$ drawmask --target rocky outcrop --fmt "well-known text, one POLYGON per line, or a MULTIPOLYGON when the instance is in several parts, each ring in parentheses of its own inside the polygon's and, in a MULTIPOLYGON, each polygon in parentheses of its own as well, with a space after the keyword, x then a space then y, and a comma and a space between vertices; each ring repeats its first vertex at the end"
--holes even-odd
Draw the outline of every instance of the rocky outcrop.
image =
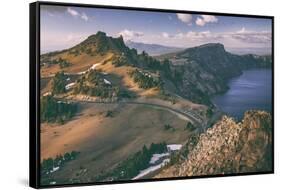
MULTIPOLYGON (((272 119, 269 113, 262 111, 249 111, 245 113, 244 118, 241 123, 237 123, 231 118, 225 116, 211 128, 210 128, 199 136, 198 143, 188 153, 185 160, 168 167, 159 173, 156 178, 174 177, 181 176, 192 176, 213 175, 254 172, 264 172, 272 170, 272 119)), ((190 145, 187 143, 186 147, 190 145)))
POLYGON ((96 34, 91 35, 86 39, 80 43, 71 48, 67 50, 70 53, 75 55, 79 55, 83 53, 87 54, 91 56, 101 55, 101 56, 109 52, 117 54, 126 53, 128 53, 130 50, 125 44, 123 40, 122 36, 115 38, 108 36, 107 36, 105 32, 98 31, 96 34))

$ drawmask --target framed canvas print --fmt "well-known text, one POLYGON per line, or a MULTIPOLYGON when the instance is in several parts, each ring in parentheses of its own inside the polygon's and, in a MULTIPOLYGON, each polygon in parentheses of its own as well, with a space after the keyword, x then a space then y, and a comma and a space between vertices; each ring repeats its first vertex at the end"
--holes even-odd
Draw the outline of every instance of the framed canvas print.
POLYGON ((274 18, 270 16, 250 15, 174 10, 168 10, 47 2, 30 3, 30 186, 38 188, 138 182, 256 174, 268 174, 274 172, 274 135, 273 131, 274 101, 274 45, 274 18))

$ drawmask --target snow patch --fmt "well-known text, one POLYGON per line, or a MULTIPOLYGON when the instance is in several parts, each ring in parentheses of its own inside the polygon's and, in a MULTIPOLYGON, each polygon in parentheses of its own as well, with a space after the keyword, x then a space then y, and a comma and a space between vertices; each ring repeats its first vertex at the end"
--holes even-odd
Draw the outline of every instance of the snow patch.
POLYGON ((164 153, 160 154, 153 154, 151 160, 150 158, 150 162, 148 163, 153 164, 154 164, 159 160, 162 158, 171 155, 168 153, 164 153))
POLYGON ((78 72, 77 74, 80 75, 87 73, 88 69, 87 71, 78 72))
POLYGON ((167 147, 169 151, 174 151, 179 150, 183 147, 182 146, 181 144, 169 144, 171 145, 167 145, 167 147))
POLYGON ((47 92, 42 95, 45 96, 51 95, 51 92, 47 92))
POLYGON ((49 172, 52 173, 58 171, 60 167, 55 167, 49 172))
POLYGON ((166 166, 164 165, 170 162, 170 159, 165 159, 161 164, 154 166, 152 166, 144 170, 140 171, 140 172, 137 176, 133 178, 133 180, 137 179, 141 179, 139 178, 143 177, 148 174, 159 169, 164 166, 166 166))
POLYGON ((65 86, 65 89, 68 90, 75 85, 75 82, 71 83, 70 83, 65 86))
POLYGON ((81 75, 86 73, 91 70, 95 70, 96 67, 102 64, 100 63, 95 63, 97 64, 93 64, 92 67, 91 67, 87 70, 86 71, 78 72, 77 74, 81 75))
POLYGON ((104 83, 107 84, 111 85, 111 82, 106 79, 104 79, 104 83))
POLYGON ((102 64, 100 63, 96 63, 95 65, 94 63, 90 69, 91 70, 95 70, 96 67, 102 64))

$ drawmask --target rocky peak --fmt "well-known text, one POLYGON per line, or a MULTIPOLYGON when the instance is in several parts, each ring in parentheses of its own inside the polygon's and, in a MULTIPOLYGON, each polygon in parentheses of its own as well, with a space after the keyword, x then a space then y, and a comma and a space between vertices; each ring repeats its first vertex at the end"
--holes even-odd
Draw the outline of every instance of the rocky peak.
POLYGON ((96 34, 97 37, 101 36, 99 37, 105 37, 106 35, 106 33, 101 31, 98 31, 96 34))
POLYGON ((125 51, 126 51, 126 46, 123 40, 123 37, 121 36, 117 38, 115 38, 107 36, 105 32, 98 31, 96 34, 91 35, 85 40, 78 45, 82 46, 85 47, 85 48, 94 46, 96 49, 98 54, 99 53, 105 53, 108 51, 114 51, 119 53, 125 51))
POLYGON ((99 38, 105 38, 106 37, 106 33, 104 32, 99 31, 95 34, 93 34, 89 36, 88 37, 85 41, 89 40, 93 40, 99 38))

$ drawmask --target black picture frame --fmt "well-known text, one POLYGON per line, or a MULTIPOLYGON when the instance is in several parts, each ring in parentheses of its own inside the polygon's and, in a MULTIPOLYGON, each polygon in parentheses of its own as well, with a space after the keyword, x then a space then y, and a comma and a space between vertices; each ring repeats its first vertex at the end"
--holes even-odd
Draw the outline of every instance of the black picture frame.
POLYGON ((153 8, 126 7, 122 6, 96 5, 88 4, 55 2, 39 1, 29 4, 30 9, 29 27, 30 49, 29 82, 30 87, 29 90, 29 162, 29 183, 32 188, 47 188, 66 187, 81 186, 96 185, 119 184, 126 183, 149 182, 173 180, 178 180, 202 178, 207 178, 251 175, 266 174, 274 174, 274 16, 255 15, 226 13, 196 11, 178 10, 159 9, 153 8), (267 172, 257 172, 233 174, 200 176, 167 178, 159 179, 143 179, 124 181, 98 182, 85 183, 44 186, 40 184, 40 5, 70 6, 75 7, 82 7, 99 8, 112 9, 125 10, 144 11, 177 13, 208 14, 222 16, 257 18, 263 18, 270 19, 272 23, 272 94, 272 143, 272 170, 267 172))

